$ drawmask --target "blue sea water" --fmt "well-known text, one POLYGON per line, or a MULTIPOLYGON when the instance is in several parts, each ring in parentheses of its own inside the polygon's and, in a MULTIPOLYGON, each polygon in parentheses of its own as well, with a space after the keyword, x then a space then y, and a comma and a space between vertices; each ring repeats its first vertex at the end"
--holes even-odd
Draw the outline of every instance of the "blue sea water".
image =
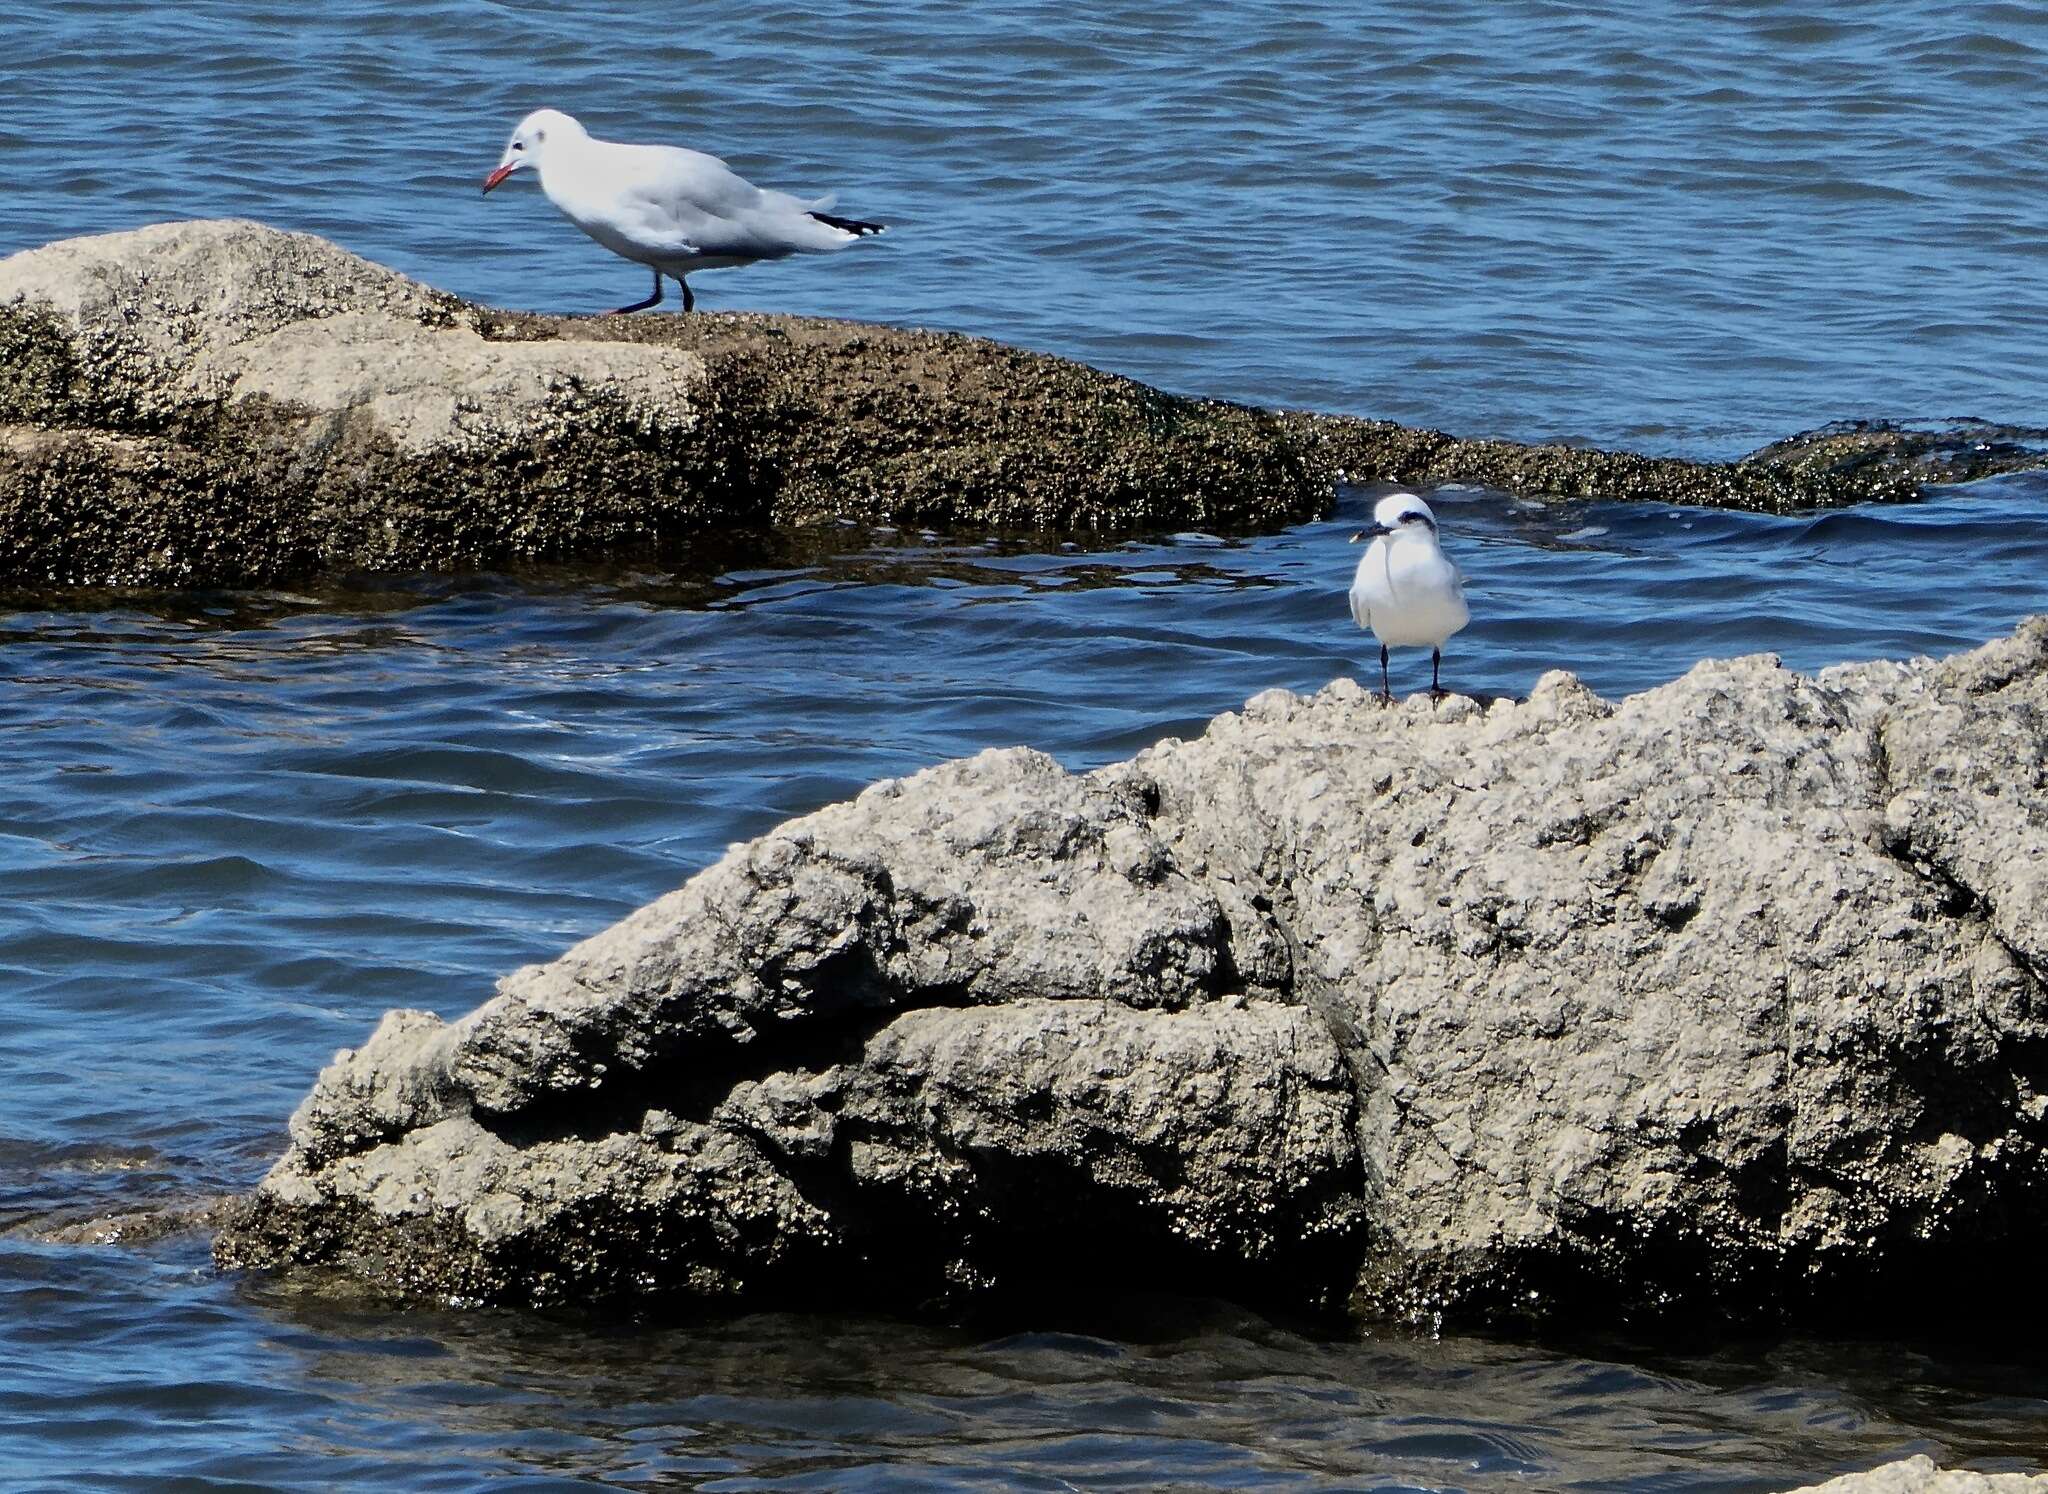
POLYGON ((1579 437, 1685 454, 1727 455, 1844 416, 2039 420, 2039 352, 2048 337, 2048 112, 2040 104, 2048 15, 2038 4, 1892 0, 1850 7, 1754 0, 1684 5, 1466 0, 1423 6, 1222 3, 790 5, 229 0, 12 0, 0 22, 0 251, 164 218, 237 214, 317 232, 459 293, 514 307, 601 310, 644 295, 644 275, 588 242, 526 184, 479 192, 519 115, 542 104, 570 110, 601 136, 707 148, 764 184, 838 195, 841 211, 890 222, 892 233, 836 257, 701 276, 705 307, 784 309, 964 329, 1083 358, 1174 389, 1524 438, 1579 437))
MULTIPOLYGON (((1218 1304, 1134 1304, 1110 1320, 957 1327, 785 1314, 666 1326, 343 1309, 212 1272, 195 1236, 129 1250, 36 1243, 48 1221, 248 1186, 321 1062, 397 1004, 462 1012, 507 968, 555 954, 778 820, 938 758, 1023 741, 1081 767, 1116 759, 1276 684, 1306 690, 1377 663, 1342 607, 1362 491, 1334 519, 1265 537, 1157 536, 1037 553, 993 537, 848 530, 709 538, 677 562, 242 593, 11 595, 0 608, 0 1484, 18 1487, 632 1485, 715 1487, 1769 1489, 1915 1451, 1991 1469, 2048 1467, 2048 1368, 2033 1358, 1866 1343, 1512 1345, 1478 1340, 1338 1339, 1218 1304)), ((588 243, 533 191, 477 192, 518 114, 553 103, 606 134, 713 148, 764 183, 825 192, 893 231, 842 256, 700 277, 700 302, 962 328, 1073 355, 1177 389, 1494 433, 1723 456, 1840 416, 2043 418, 2047 11, 2032 5, 1554 5, 1525 0, 1423 7, 493 4, 16 3, 0 14, 0 251, 168 217, 239 214, 319 232, 450 289, 505 305, 599 309, 642 294, 641 274, 588 243)), ((1615 694, 1670 679, 1703 655, 1775 650, 1794 666, 1970 646, 2048 602, 2048 480, 2023 475, 1892 508, 1782 518, 1604 503, 1552 510, 1479 489, 1432 494, 1476 612, 1444 665, 1453 688, 1518 694, 1554 666, 1615 694)))

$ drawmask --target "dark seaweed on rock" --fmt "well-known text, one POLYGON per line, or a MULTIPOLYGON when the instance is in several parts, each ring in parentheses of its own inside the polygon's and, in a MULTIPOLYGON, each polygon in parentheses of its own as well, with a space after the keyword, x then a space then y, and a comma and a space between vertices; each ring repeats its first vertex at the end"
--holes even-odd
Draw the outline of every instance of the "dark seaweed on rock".
POLYGON ((1454 482, 1477 484, 1536 498, 1637 500, 1779 513, 1860 503, 1911 500, 1928 484, 1947 483, 2048 466, 2048 431, 1960 422, 1926 430, 1855 421, 1785 439, 1732 463, 1699 462, 1583 447, 1462 439, 1443 433, 1348 417, 1304 414, 1293 416, 1299 430, 1351 481, 1398 481, 1420 485, 1454 482))
POLYGON ((1777 510, 1912 496, 1921 484, 2042 462, 2042 446, 2021 439, 1935 448, 1911 434, 1807 439, 1732 465, 1455 437, 1381 422, 1271 411, 1175 396, 1073 362, 956 334, 764 315, 565 318, 502 312, 462 302, 315 238, 244 222, 189 222, 57 243, 0 260, 0 580, 41 584, 201 585, 272 582, 329 571, 416 571, 647 552, 710 526, 847 520, 1048 533, 1271 528, 1328 512, 1337 480, 1470 481, 1541 497, 1641 498, 1777 510))

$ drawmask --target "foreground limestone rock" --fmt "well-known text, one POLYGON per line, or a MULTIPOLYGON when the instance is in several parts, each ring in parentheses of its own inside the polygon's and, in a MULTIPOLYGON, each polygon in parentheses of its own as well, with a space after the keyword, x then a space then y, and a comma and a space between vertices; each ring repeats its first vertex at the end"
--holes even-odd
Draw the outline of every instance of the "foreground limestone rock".
POLYGON ((1918 1455, 1863 1472, 1848 1474, 1793 1492, 1797 1494, 2048 1494, 2048 1474, 2005 1473, 1987 1474, 1963 1470, 1940 1470, 1928 1456, 1918 1455))
POLYGON ((1380 422, 1264 411, 1173 396, 1064 360, 963 336, 765 315, 550 317, 500 313, 436 291, 316 238, 242 222, 189 222, 57 243, 0 260, 0 582, 179 585, 269 582, 325 571, 441 569, 648 550, 704 527, 846 520, 1043 530, 1271 527, 1325 512, 1337 478, 1476 482, 1544 496, 1638 497, 1772 509, 1912 496, 1923 484, 2042 462, 2041 433, 1831 436, 1728 465, 1455 437, 1380 422))
POLYGON ((1802 1319, 1956 1311, 1978 1281, 2011 1313, 2041 1304, 2039 1272, 1994 1273, 1997 1258, 2035 1259, 2048 1233, 2048 618, 1954 660, 1846 666, 1804 678, 1764 656, 1704 664, 1673 684, 1612 705, 1554 674, 1525 701, 1380 704, 1347 680, 1308 700, 1273 691, 1186 741, 1080 776, 1023 749, 942 765, 783 825, 551 964, 522 970, 460 1021, 395 1011, 361 1049, 340 1054, 292 1120, 292 1147, 217 1239, 223 1265, 335 1267, 389 1291, 543 1304, 744 1296, 907 1303, 990 1291, 1167 1284, 1418 1321, 1587 1320, 1658 1311, 1802 1319))

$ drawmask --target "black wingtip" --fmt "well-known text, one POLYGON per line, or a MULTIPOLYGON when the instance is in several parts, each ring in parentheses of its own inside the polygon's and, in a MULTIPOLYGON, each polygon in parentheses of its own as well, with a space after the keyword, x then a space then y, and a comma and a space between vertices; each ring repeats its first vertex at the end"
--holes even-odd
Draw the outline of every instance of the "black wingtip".
POLYGON ((869 236, 879 234, 885 231, 887 226, 883 224, 846 218, 812 210, 809 215, 818 221, 856 236, 869 236))

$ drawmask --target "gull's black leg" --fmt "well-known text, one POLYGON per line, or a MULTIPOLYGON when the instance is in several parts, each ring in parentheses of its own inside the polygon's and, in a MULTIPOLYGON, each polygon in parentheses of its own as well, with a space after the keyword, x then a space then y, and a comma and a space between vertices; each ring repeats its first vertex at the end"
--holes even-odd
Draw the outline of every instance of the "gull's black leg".
POLYGON ((1440 685, 1439 676, 1441 657, 1440 647, 1433 650, 1432 687, 1432 701, 1440 701, 1446 693, 1440 685))
POLYGON ((1382 699, 1384 703, 1392 704, 1392 697, 1388 672, 1389 656, 1389 650, 1387 645, 1383 644, 1381 650, 1381 657, 1383 678, 1382 699))
MULTIPOLYGON (((654 306, 662 300, 662 273, 658 269, 654 271, 653 293, 645 300, 618 308, 613 314, 631 313, 654 306)), ((687 310, 687 288, 685 288, 687 310)))
POLYGON ((694 309, 694 297, 684 277, 676 274, 675 278, 682 292, 684 304, 684 313, 691 313, 694 309))

